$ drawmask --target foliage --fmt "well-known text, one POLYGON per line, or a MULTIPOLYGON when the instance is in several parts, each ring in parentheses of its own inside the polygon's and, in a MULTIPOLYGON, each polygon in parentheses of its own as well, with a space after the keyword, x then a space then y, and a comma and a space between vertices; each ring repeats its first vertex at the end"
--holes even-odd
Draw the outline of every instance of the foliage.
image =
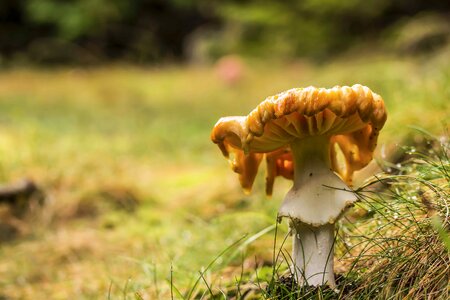
POLYGON ((61 38, 71 40, 84 35, 94 35, 105 30, 108 23, 118 21, 126 16, 130 8, 126 1, 120 0, 109 1, 101 0, 60 1, 48 0, 31 0, 26 3, 26 11, 31 20, 37 23, 50 24, 54 24, 61 38))
MULTIPOLYGON (((338 1, 334 0, 244 1, 229 0, 224 1, 186 0, 137 0, 133 1, 117 0, 72 0, 68 1, 52 0, 22 0, 0 2, 0 21, 3 26, 0 38, 0 51, 4 64, 11 59, 43 63, 93 63, 108 60, 130 60, 136 62, 152 62, 199 57, 203 60, 215 59, 225 54, 234 53, 253 56, 268 56, 286 58, 306 56, 318 59, 323 59, 353 47, 382 40, 400 24, 407 23, 411 17, 420 17, 424 12, 443 20, 450 7, 443 1, 436 0, 398 1, 364 1, 360 0, 338 1)), ((445 31, 444 40, 449 36, 445 31)))

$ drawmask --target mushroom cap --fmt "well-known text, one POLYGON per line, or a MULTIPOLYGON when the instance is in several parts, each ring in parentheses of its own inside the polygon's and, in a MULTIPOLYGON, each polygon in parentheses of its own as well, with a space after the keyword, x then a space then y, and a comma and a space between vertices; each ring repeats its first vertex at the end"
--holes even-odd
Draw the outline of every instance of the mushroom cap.
POLYGON ((323 135, 330 137, 330 156, 333 170, 340 175, 345 182, 350 185, 353 172, 366 166, 372 159, 378 135, 385 122, 387 117, 383 99, 368 88, 357 83, 351 87, 345 86, 336 86, 330 89, 312 87, 291 89, 273 96, 268 97, 246 116, 225 117, 220 119, 213 128, 211 135, 212 141, 218 145, 224 156, 228 158, 233 169, 239 176, 242 187, 247 191, 251 190, 260 163, 265 155, 267 167, 266 184, 266 194, 271 195, 275 176, 282 176, 288 179, 293 179, 293 160, 289 145, 293 142, 313 136, 323 135))

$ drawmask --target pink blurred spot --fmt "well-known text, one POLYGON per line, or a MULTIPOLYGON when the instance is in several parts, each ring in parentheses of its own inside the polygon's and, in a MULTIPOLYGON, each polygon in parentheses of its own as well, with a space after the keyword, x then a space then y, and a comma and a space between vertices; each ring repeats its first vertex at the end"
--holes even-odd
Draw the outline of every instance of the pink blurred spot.
POLYGON ((226 84, 231 86, 236 84, 242 80, 245 70, 244 64, 242 60, 237 56, 232 55, 228 55, 223 57, 218 60, 215 66, 215 69, 219 79, 226 84))

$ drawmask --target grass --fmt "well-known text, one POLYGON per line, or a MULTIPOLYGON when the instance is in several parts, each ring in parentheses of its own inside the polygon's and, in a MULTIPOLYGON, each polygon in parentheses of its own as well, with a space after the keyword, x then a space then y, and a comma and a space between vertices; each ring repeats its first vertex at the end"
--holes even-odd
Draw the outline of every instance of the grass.
MULTIPOLYGON (((263 194, 263 174, 259 175, 253 194, 246 197, 239 188, 237 180, 218 150, 209 140, 209 131, 220 116, 245 114, 267 96, 295 86, 329 86, 359 83, 367 85, 384 97, 390 117, 380 136, 378 159, 397 153, 405 141, 421 144, 423 134, 415 134, 411 126, 419 126, 432 133, 442 132, 442 120, 449 119, 450 77, 447 51, 427 58, 403 58, 374 55, 363 58, 343 58, 325 65, 315 65, 302 61, 287 64, 277 63, 248 62, 244 77, 233 87, 218 78, 214 68, 194 66, 155 68, 116 66, 93 69, 5 70, 0 73, 0 180, 5 183, 27 176, 37 182, 47 195, 45 207, 7 225, 16 231, 16 238, 0 243, 0 299, 95 299, 108 297, 112 299, 199 298, 204 293, 204 298, 219 293, 261 297, 273 277, 274 227, 278 205, 289 186, 288 181, 277 180, 273 200, 267 200, 263 194), (218 256, 233 243, 237 244, 218 256)), ((289 230, 283 222, 276 229, 278 247, 289 230)), ((342 224, 340 233, 351 236, 352 224, 342 224)), ((7 207, 0 207, 1 221, 11 214, 7 207)), ((288 272, 285 258, 277 273, 288 272)), ((290 241, 286 239, 280 253, 290 248, 290 241)), ((344 258, 336 267, 348 270, 344 258)))
POLYGON ((348 236, 343 238, 353 245, 348 253, 356 253, 352 259, 352 267, 349 273, 356 272, 356 279, 360 285, 347 295, 352 298, 402 299, 406 298, 417 299, 423 298, 446 299, 450 298, 450 248, 445 245, 445 239, 448 239, 450 226, 449 220, 450 179, 449 174, 450 166, 448 141, 443 142, 427 138, 426 146, 418 150, 414 146, 410 149, 408 158, 397 169, 394 174, 388 174, 374 181, 381 186, 374 190, 366 190, 362 197, 362 206, 374 213, 369 222, 355 222, 349 229, 348 236))

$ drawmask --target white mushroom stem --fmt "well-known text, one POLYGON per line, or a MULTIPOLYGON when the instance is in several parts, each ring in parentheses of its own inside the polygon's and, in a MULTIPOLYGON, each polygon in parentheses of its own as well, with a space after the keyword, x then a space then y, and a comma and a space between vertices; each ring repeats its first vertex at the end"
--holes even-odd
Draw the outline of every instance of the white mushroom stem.
POLYGON ((279 210, 279 216, 290 217, 293 234, 293 257, 294 269, 299 285, 309 285, 316 286, 326 284, 333 288, 336 286, 334 277, 333 266, 334 224, 346 208, 356 201, 356 197, 342 180, 332 171, 330 162, 329 141, 329 136, 316 136, 296 141, 290 145, 294 159, 294 184, 292 188, 287 194, 279 210))
POLYGON ((334 224, 327 224, 316 227, 301 222, 292 221, 291 226, 294 234, 293 241, 293 248, 292 255, 295 267, 293 270, 296 278, 299 285, 310 285, 315 286, 327 284, 333 288, 335 287, 335 281, 333 267, 333 260, 334 228, 334 224))

